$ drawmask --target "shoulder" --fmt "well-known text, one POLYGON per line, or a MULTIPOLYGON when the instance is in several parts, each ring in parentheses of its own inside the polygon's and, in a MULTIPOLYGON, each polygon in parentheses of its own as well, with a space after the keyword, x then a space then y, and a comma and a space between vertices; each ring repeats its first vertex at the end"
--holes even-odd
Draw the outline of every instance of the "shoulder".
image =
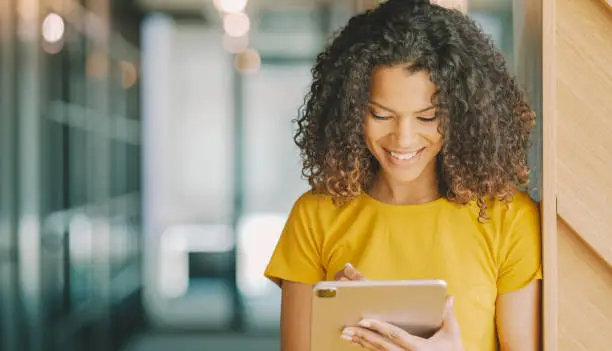
POLYGON ((317 193, 312 190, 309 190, 301 195, 295 202, 292 212, 296 213, 300 213, 307 214, 311 216, 318 215, 324 215, 333 213, 338 211, 338 207, 335 205, 331 196, 326 194, 317 193))
POLYGON ((521 191, 517 191, 509 202, 505 202, 500 200, 495 200, 492 205, 490 217, 495 226, 499 228, 502 234, 506 236, 523 235, 531 235, 538 236, 540 231, 540 215, 539 204, 534 200, 530 196, 527 192, 521 191))
POLYGON ((368 201, 364 199, 364 196, 359 196, 347 202, 340 205, 336 203, 331 195, 317 192, 311 190, 302 194, 296 201, 289 217, 289 221, 295 221, 306 222, 319 230, 324 232, 330 227, 340 222, 352 221, 358 214, 363 212, 368 206, 368 201))
MULTIPOLYGON (((540 229, 540 212, 538 202, 532 199, 528 193, 520 190, 517 190, 510 200, 494 199, 490 199, 486 200, 486 213, 488 220, 484 221, 479 227, 485 232, 496 237, 501 238, 516 234, 521 235, 525 234, 530 235, 539 235, 540 229)), ((460 206, 460 211, 468 215, 474 223, 479 222, 480 208, 475 200, 464 206, 460 206)))
POLYGON ((542 278, 542 265, 541 260, 542 248, 540 216, 538 203, 525 192, 517 192, 513 199, 508 205, 508 209, 500 226, 497 255, 498 273, 498 295, 519 290, 528 285, 534 280, 542 278))
MULTIPOLYGON (((527 192, 517 190, 509 202, 499 199, 486 199, 486 213, 490 218, 490 222, 497 224, 500 222, 506 222, 520 216, 526 215, 539 216, 539 206, 537 202, 533 200, 527 192)), ((468 213, 475 219, 479 218, 480 208, 476 200, 474 200, 465 205, 458 205, 448 202, 448 204, 454 205, 452 207, 464 213, 468 213)))
POLYGON ((328 218, 332 218, 337 214, 338 208, 334 203, 332 198, 330 195, 318 193, 310 190, 301 195, 295 202, 291 211, 290 220, 295 220, 313 222, 319 223, 326 220, 328 218))
POLYGON ((525 192, 517 192, 513 200, 510 204, 509 215, 507 220, 509 220, 513 229, 523 231, 537 235, 540 233, 540 210, 539 203, 534 200, 525 192))
POLYGON ((325 212, 334 211, 336 207, 331 196, 326 194, 317 193, 312 190, 309 190, 301 195, 295 202, 293 207, 294 211, 306 212, 312 214, 321 212, 325 212))
POLYGON ((537 202, 531 198, 531 197, 527 192, 523 191, 517 191, 514 196, 510 204, 511 210, 520 211, 534 211, 539 212, 539 207, 537 202))
POLYGON ((332 203, 332 199, 329 195, 318 193, 312 190, 308 190, 298 197, 295 203, 294 207, 309 208, 318 207, 322 204, 325 205, 325 203, 332 203))
MULTIPOLYGON (((492 220, 509 220, 517 216, 520 216, 526 213, 531 214, 539 214, 539 206, 537 202, 531 198, 527 192, 517 190, 509 202, 499 199, 490 199, 486 201, 488 214, 492 220)), ((475 201, 469 204, 472 208, 477 209, 478 207, 475 201)))

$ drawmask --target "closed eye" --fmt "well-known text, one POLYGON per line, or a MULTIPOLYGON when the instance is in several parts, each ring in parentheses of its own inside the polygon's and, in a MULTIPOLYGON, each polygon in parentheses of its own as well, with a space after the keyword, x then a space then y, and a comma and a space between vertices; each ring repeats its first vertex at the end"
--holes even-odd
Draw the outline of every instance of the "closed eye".
POLYGON ((418 117, 418 119, 424 122, 431 122, 435 121, 438 117, 439 116, 435 116, 427 118, 425 117, 418 117))
POLYGON ((373 112, 370 112, 373 118, 379 120, 387 120, 391 118, 390 116, 386 116, 378 115, 373 112))

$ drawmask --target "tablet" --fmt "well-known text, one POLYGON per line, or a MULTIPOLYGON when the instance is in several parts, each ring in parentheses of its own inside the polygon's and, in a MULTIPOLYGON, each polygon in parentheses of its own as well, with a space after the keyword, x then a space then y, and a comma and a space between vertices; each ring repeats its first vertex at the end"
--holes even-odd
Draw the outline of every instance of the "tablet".
POLYGON ((406 281, 339 281, 321 282, 313 286, 311 329, 311 351, 345 351, 356 350, 358 347, 340 338, 342 329, 346 326, 355 325, 364 318, 386 321, 399 327, 414 335, 429 338, 441 327, 447 291, 446 283, 441 280, 410 280, 406 281))

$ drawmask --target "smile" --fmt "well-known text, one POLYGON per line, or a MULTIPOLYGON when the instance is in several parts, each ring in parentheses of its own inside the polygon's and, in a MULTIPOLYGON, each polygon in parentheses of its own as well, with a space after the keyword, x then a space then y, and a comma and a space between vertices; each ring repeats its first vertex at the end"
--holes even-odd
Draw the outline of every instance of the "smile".
POLYGON ((389 151, 389 154, 394 158, 398 160, 405 161, 411 160, 421 153, 425 148, 422 148, 418 150, 413 152, 407 153, 402 153, 389 151))

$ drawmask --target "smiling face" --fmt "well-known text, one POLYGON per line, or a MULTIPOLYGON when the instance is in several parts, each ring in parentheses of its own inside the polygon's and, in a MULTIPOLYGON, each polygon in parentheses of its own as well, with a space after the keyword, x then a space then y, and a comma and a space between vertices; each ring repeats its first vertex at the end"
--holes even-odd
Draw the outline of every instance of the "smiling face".
POLYGON ((381 167, 382 176, 388 181, 397 184, 407 184, 415 182, 426 184, 434 184, 436 177, 436 157, 443 145, 442 137, 438 131, 440 122, 436 112, 436 107, 432 105, 432 98, 436 91, 436 87, 431 81, 428 73, 423 71, 417 72, 410 72, 405 65, 380 68, 375 71, 372 78, 369 107, 366 115, 364 133, 365 141, 370 151, 378 161, 381 167))

